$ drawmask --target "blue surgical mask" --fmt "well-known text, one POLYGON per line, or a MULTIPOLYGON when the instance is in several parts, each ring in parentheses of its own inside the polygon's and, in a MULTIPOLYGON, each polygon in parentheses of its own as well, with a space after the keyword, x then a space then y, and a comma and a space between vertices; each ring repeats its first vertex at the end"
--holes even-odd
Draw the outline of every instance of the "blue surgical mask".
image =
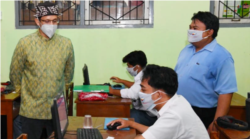
POLYGON ((130 76, 136 76, 138 73, 137 74, 138 68, 135 72, 134 70, 135 66, 130 68, 127 67, 127 71, 132 75, 130 76))
POLYGON ((210 29, 208 29, 204 31, 194 30, 188 30, 188 40, 190 43, 202 41, 200 40, 205 39, 209 37, 209 36, 202 38, 203 32, 205 32, 209 30, 210 29))

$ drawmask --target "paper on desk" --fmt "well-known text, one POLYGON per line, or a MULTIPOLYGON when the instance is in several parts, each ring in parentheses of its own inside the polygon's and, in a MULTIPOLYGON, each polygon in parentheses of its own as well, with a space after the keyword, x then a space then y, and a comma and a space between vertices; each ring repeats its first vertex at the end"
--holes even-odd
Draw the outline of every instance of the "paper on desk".
MULTIPOLYGON (((106 125, 110 122, 116 119, 120 119, 118 118, 105 118, 104 129, 105 130, 107 130, 107 126, 106 125)), ((130 128, 126 127, 128 128, 124 128, 118 130, 130 130, 130 128)), ((128 118, 127 118, 123 118, 121 119, 128 120, 128 118)))

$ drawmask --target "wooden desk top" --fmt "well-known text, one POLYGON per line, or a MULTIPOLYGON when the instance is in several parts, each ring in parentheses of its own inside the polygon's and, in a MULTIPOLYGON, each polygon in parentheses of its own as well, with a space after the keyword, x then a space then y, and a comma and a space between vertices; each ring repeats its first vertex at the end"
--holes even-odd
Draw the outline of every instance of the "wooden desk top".
POLYGON ((246 98, 237 93, 234 93, 231 101, 231 106, 245 106, 246 100, 246 98))
POLYGON ((114 96, 110 97, 108 97, 107 100, 103 101, 79 101, 78 98, 75 100, 75 103, 87 103, 88 104, 99 103, 106 104, 104 103, 115 104, 122 104, 120 103, 127 104, 132 104, 132 100, 131 99, 116 97, 117 96, 112 97, 114 96))
POLYGON ((229 129, 223 128, 217 125, 217 123, 215 123, 216 128, 219 130, 221 135, 220 136, 226 137, 228 139, 247 139, 250 135, 250 130, 246 131, 242 131, 231 129, 229 129))
POLYGON ((10 93, 8 94, 1 94, 1 101, 12 101, 20 97, 20 94, 16 93, 10 93))
MULTIPOLYGON (((104 139, 105 139, 109 136, 115 137, 115 139, 131 139, 135 137, 136 135, 136 130, 132 128, 128 131, 112 130, 114 131, 104 130, 104 123, 105 117, 92 117, 92 123, 94 128, 97 127, 99 131, 100 131, 103 136, 104 139)), ((67 129, 67 133, 69 133, 76 132, 77 128, 83 128, 84 117, 82 117, 68 116, 69 121, 69 125, 67 129)), ((69 137, 76 138, 76 136, 72 136, 68 134, 65 134, 65 138, 69 137)), ((131 118, 129 118, 129 120, 134 120, 131 118)))

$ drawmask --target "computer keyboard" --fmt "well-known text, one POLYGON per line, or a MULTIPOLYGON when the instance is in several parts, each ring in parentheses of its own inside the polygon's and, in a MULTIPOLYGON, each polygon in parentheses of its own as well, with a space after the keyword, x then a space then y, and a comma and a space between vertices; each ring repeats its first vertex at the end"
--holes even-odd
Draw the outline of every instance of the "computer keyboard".
POLYGON ((99 130, 97 128, 87 129, 82 128, 78 128, 77 131, 77 139, 103 139, 101 134, 99 130))

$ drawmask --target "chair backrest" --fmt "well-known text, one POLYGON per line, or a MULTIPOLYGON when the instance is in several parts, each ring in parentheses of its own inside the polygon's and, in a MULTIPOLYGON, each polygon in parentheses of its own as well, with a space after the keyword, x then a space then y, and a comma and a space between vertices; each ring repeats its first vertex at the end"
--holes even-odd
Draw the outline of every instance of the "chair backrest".
POLYGON ((27 139, 27 134, 22 134, 16 139, 27 139))
POLYGON ((66 84, 66 100, 68 108, 68 116, 73 116, 73 91, 74 83, 72 82, 68 84, 66 84))
POLYGON ((219 132, 217 131, 212 131, 210 134, 210 139, 219 139, 219 132))

